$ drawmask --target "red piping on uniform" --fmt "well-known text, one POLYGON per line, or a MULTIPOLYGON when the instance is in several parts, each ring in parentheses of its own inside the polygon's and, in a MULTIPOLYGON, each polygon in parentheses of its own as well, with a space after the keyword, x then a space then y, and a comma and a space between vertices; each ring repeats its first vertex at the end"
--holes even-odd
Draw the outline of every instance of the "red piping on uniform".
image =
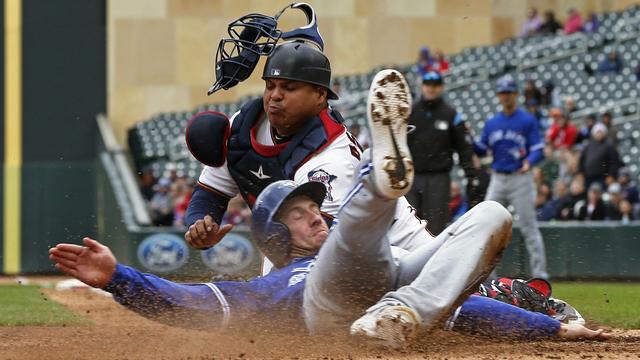
POLYGON ((327 141, 321 146, 302 160, 296 167, 296 171, 310 159, 314 156, 319 153, 323 150, 334 141, 343 133, 346 131, 346 127, 343 125, 336 122, 330 117, 328 113, 328 109, 324 108, 320 113, 319 116, 323 124, 324 129, 327 133, 327 141))
MULTIPOLYGON (((266 157, 273 157, 279 155, 281 151, 285 149, 289 142, 279 144, 271 145, 266 145, 262 144, 257 141, 257 131, 261 122, 257 121, 252 127, 250 132, 250 136, 251 144, 254 150, 260 155, 266 157)), ((258 116, 262 118, 262 113, 258 116)))

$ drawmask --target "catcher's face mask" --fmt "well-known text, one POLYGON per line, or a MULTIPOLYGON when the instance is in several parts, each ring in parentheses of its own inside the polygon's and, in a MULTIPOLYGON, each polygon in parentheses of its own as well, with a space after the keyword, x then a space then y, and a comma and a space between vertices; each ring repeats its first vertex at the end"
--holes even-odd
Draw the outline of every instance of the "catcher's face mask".
POLYGON ((245 80, 250 76, 258 62, 261 55, 268 56, 273 50, 281 35, 281 31, 276 29, 277 23, 276 18, 260 14, 248 14, 230 23, 228 27, 229 38, 225 38, 220 41, 216 55, 215 66, 216 82, 208 89, 208 96, 221 89, 228 89, 245 80))
POLYGON ((293 3, 280 10, 274 17, 255 13, 243 16, 228 25, 228 38, 223 38, 220 42, 216 53, 215 64, 216 82, 208 89, 208 96, 221 89, 227 90, 248 78, 255 68, 261 56, 269 56, 275 48, 276 44, 281 38, 286 41, 298 40, 313 44, 322 52, 324 43, 318 30, 316 14, 311 6, 305 3, 293 3), (296 9, 302 11, 307 19, 307 25, 283 33, 277 29, 277 22, 280 17, 288 9, 296 9))

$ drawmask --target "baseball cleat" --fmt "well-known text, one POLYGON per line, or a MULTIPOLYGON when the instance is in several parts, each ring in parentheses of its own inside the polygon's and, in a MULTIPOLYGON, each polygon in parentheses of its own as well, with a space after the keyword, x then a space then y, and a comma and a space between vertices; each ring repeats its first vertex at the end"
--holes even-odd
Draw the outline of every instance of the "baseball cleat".
POLYGON ((369 127, 371 132, 372 150, 372 161, 374 173, 374 183, 378 194, 391 199, 404 196, 411 188, 414 175, 414 168, 410 152, 407 143, 407 126, 412 104, 410 89, 402 74, 395 70, 386 69, 379 72, 374 78, 369 93, 367 105, 369 127))
POLYGON ((560 299, 550 298, 549 303, 551 307, 555 313, 551 316, 555 319, 563 323, 570 324, 574 324, 585 325, 586 321, 577 310, 566 302, 560 299))
POLYGON ((366 314, 354 322, 350 328, 350 335, 363 338, 375 344, 395 349, 401 349, 411 342, 415 337, 420 327, 421 319, 419 315, 412 309, 400 303, 379 303, 367 310, 366 314))

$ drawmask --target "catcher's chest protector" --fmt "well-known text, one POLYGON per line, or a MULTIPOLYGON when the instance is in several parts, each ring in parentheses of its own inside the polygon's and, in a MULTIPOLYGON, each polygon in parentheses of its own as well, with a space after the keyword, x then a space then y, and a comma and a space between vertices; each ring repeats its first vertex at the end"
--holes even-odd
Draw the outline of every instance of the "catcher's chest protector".
POLYGON ((230 136, 228 142, 227 166, 230 174, 238 186, 241 194, 251 207, 254 203, 256 198, 265 187, 275 181, 288 179, 293 180, 296 170, 316 153, 321 151, 345 131, 344 126, 330 117, 326 109, 316 116, 306 122, 305 126, 286 143, 274 145, 260 145, 256 140, 256 135, 263 109, 262 99, 255 99, 244 105, 238 115, 234 118, 230 136))

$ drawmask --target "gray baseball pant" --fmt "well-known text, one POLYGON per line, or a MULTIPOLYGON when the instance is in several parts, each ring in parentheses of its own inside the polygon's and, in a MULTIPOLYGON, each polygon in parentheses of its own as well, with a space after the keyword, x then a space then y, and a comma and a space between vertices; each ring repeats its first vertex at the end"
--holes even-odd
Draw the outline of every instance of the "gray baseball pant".
POLYGON ((491 177, 485 200, 491 200, 496 201, 506 206, 510 204, 514 206, 517 217, 516 220, 520 227, 529 256, 530 267, 532 276, 547 279, 549 278, 546 268, 546 261, 545 248, 541 234, 538 228, 535 209, 535 202, 536 190, 531 172, 524 173, 502 174, 494 172, 491 177))
POLYGON ((338 215, 338 224, 333 227, 327 240, 320 250, 317 261, 308 276, 305 287, 303 307, 306 324, 312 333, 340 330, 344 330, 368 308, 380 301, 399 301, 412 308, 421 316, 424 326, 431 325, 449 315, 450 310, 463 299, 462 294, 470 292, 491 270, 499 254, 506 246, 511 236, 511 216, 505 208, 496 202, 482 202, 468 212, 434 239, 401 258, 398 265, 393 261, 387 233, 393 221, 397 201, 383 198, 373 193, 365 179, 364 186, 357 185, 353 197, 347 196, 345 204, 338 215))

